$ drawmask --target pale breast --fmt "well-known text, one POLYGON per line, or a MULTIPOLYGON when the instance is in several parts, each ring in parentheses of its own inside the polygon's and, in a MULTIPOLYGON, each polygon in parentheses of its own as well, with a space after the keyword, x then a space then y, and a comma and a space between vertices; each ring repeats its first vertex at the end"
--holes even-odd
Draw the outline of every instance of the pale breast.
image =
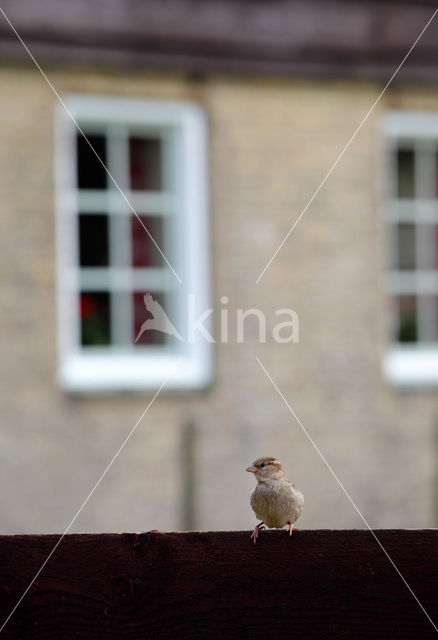
POLYGON ((251 506, 257 517, 261 520, 269 527, 279 528, 290 522, 295 522, 301 514, 303 508, 304 500, 302 493, 296 489, 288 480, 273 480, 258 484, 251 496, 250 501, 251 506))

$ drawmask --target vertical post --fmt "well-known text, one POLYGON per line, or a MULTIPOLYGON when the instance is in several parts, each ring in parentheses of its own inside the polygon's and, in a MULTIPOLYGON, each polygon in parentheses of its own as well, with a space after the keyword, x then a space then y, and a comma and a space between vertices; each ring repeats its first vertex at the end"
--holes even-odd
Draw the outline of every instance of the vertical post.
POLYGON ((197 432, 195 423, 190 420, 183 425, 182 435, 181 456, 182 482, 181 511, 182 529, 188 531, 195 529, 196 514, 195 503, 196 460, 196 448, 197 432))
POLYGON ((433 497, 432 495, 433 502, 433 506, 432 519, 433 517, 432 527, 438 527, 438 423, 436 422, 434 426, 433 433, 433 453, 432 451, 433 459, 433 497))

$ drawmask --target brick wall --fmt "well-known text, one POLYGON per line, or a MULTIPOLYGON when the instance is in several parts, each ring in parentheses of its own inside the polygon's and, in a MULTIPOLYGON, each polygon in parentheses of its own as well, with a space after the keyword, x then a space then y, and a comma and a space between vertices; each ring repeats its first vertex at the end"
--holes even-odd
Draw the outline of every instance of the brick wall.
MULTIPOLYGON (((256 278, 381 89, 374 84, 212 77, 200 82, 181 75, 48 70, 57 91, 196 100, 205 105, 210 125, 213 300, 228 295, 230 315, 238 308, 259 307, 273 324, 273 308, 293 307, 300 316, 300 344, 258 344, 256 332, 248 332, 245 344, 216 345, 216 382, 209 391, 187 395, 165 394, 157 400, 77 521, 75 531, 165 529, 181 529, 182 439, 187 422, 196 424, 196 527, 216 529, 252 528, 255 520, 247 501, 255 480, 243 471, 253 458, 266 453, 281 456, 288 475, 305 492, 306 504, 301 527, 362 527, 361 521, 254 360, 258 354, 369 521, 375 527, 422 527, 434 524, 434 438, 437 404, 434 392, 399 393, 382 381, 381 356, 385 345, 382 286, 383 242, 378 210, 379 146, 379 116, 389 107, 438 110, 437 93, 420 87, 402 87, 387 93, 259 285, 256 278)), ((20 67, 0 70, 2 141, 0 148, 1 237, 0 268, 3 284, 0 460, 0 507, 3 514, 2 532, 43 532, 63 530, 149 401, 149 396, 69 397, 55 386, 56 336, 54 305, 53 124, 55 98, 39 73, 20 67)))

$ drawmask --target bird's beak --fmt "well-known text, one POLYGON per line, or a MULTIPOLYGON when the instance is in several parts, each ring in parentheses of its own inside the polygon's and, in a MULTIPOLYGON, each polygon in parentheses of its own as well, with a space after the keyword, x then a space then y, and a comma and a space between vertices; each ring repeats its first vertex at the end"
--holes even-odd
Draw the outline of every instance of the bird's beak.
POLYGON ((258 469, 254 466, 251 466, 246 469, 247 472, 256 473, 258 469))

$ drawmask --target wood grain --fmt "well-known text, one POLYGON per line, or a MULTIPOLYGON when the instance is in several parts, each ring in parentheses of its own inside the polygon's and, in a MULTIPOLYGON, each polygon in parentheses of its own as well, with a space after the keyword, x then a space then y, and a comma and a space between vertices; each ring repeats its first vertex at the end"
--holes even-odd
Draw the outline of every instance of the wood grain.
MULTIPOLYGON (((39 639, 63 638, 102 639, 122 638, 185 639, 214 639, 321 638, 436 638, 434 629, 369 532, 359 530, 319 531, 296 531, 290 539, 285 531, 262 531, 257 546, 249 541, 250 532, 216 532, 68 535, 64 539, 2 633, 2 638, 39 639)), ((438 530, 380 530, 377 535, 434 621, 438 623, 438 530)), ((5 619, 59 538, 55 535, 37 536, 0 536, 0 620, 5 619)))

